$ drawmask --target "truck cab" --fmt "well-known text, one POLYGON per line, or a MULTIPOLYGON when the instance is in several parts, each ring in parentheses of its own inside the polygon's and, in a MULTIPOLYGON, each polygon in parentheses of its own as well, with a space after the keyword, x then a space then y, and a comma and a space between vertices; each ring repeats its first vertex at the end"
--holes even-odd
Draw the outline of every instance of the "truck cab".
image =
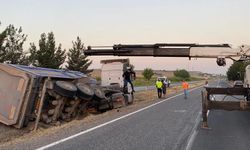
POLYGON ((115 84, 119 84, 120 87, 124 86, 123 85, 123 78, 122 76, 124 72, 125 71, 127 66, 129 66, 129 60, 127 59, 114 59, 112 60, 102 60, 101 62, 102 66, 101 71, 101 85, 103 86, 107 86, 115 84))
MULTIPOLYGON (((126 70, 126 69, 129 65, 129 59, 110 59, 108 60, 103 60, 101 61, 102 65, 101 72, 101 85, 103 86, 118 85, 122 90, 124 83, 123 74, 126 70)), ((132 93, 132 89, 129 83, 128 86, 126 88, 127 93, 132 93)))
POLYGON ((122 101, 127 104, 132 104, 133 102, 133 92, 130 84, 127 84, 127 87, 123 87, 124 85, 123 73, 124 73, 129 65, 129 59, 110 59, 108 60, 102 60, 101 62, 102 66, 101 71, 101 86, 105 88, 107 90, 104 90, 107 96, 108 95, 112 95, 111 98, 115 106, 117 103, 117 108, 125 104, 122 104, 121 105, 122 101))

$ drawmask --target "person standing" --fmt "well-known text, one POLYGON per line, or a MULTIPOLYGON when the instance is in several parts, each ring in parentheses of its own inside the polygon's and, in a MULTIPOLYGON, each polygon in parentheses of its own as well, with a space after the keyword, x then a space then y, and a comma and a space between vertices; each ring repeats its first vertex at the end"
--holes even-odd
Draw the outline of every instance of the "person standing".
POLYGON ((187 94, 189 86, 189 85, 184 79, 182 82, 182 86, 184 93, 184 99, 187 99, 187 94))
POLYGON ((170 87, 171 82, 168 78, 168 87, 170 87))
POLYGON ((204 87, 208 87, 209 85, 208 86, 208 81, 205 81, 205 83, 204 87))
POLYGON ((166 80, 162 80, 162 85, 163 83, 162 90, 163 96, 165 99, 166 94, 166 90, 168 85, 168 82, 166 80))
POLYGON ((161 98, 162 96, 162 90, 163 84, 161 80, 159 78, 156 82, 156 86, 157 90, 158 98, 161 98))
POLYGON ((133 93, 134 91, 135 93, 134 88, 132 81, 132 76, 135 81, 136 76, 135 72, 131 70, 133 69, 131 67, 127 67, 127 70, 123 73, 122 77, 123 75, 124 81, 124 91, 126 87, 127 89, 127 83, 130 83, 133 93))

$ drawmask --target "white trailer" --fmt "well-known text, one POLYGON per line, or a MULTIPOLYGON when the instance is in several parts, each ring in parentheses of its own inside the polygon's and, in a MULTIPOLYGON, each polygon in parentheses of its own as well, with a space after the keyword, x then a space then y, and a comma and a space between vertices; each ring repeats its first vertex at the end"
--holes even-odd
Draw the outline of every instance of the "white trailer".
POLYGON ((123 76, 122 78, 123 73, 126 69, 127 66, 129 66, 129 59, 114 59, 110 60, 103 60, 101 61, 102 65, 101 72, 101 85, 104 86, 108 86, 114 84, 119 84, 120 87, 124 86, 123 85, 123 76))

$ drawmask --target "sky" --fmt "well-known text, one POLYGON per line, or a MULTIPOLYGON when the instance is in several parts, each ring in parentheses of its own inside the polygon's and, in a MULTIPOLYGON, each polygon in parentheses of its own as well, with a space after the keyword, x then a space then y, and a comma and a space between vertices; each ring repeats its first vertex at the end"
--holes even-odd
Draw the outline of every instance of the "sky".
MULTIPOLYGON (((54 32, 57 44, 61 43, 63 48, 68 49, 72 46, 72 41, 76 40, 77 35, 81 38, 85 45, 98 46, 111 46, 114 44, 143 44, 166 43, 186 43, 215 44, 228 43, 237 46, 244 44, 250 44, 250 8, 250 1, 246 0, 163 0, 21 0, 0 0, 0 19, 1 23, 0 32, 9 24, 13 24, 17 27, 21 26, 23 29, 23 33, 27 34, 28 38, 25 44, 25 49, 29 49, 29 43, 32 42, 38 43, 41 33, 54 32)), ((211 73, 220 73, 225 74, 232 61, 228 60, 225 67, 216 66, 216 59, 206 59, 188 60, 188 58, 168 58, 138 57, 130 57, 131 63, 135 65, 135 68, 141 70, 147 67, 155 69, 165 70, 186 69, 192 71, 199 71, 211 73)), ((118 57, 101 57, 93 56, 89 57, 93 62, 90 68, 101 68, 100 59, 116 58, 118 57)))

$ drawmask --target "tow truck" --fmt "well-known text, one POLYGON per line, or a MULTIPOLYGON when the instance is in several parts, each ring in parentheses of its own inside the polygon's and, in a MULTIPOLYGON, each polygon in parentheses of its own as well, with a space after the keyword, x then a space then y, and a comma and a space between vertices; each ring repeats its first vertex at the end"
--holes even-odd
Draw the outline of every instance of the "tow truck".
MULTIPOLYGON (((88 46, 87 50, 83 51, 86 56, 94 56, 98 55, 103 56, 107 55, 120 56, 141 56, 164 57, 186 57, 190 59, 193 58, 212 58, 216 59, 216 63, 220 66, 226 66, 226 59, 230 59, 234 61, 246 61, 250 60, 250 45, 242 45, 238 47, 234 48, 229 44, 206 44, 184 43, 158 43, 156 44, 116 44, 112 46, 88 46)), ((244 84, 242 87, 203 87, 206 89, 202 91, 202 128, 208 128, 207 115, 208 110, 216 109, 220 109, 232 111, 232 110, 249 111, 250 109, 250 87, 249 89, 250 81, 250 66, 247 66, 245 75, 244 84), (243 97, 237 101, 222 101, 214 99, 214 95, 220 95, 233 96, 238 95, 243 97)))

